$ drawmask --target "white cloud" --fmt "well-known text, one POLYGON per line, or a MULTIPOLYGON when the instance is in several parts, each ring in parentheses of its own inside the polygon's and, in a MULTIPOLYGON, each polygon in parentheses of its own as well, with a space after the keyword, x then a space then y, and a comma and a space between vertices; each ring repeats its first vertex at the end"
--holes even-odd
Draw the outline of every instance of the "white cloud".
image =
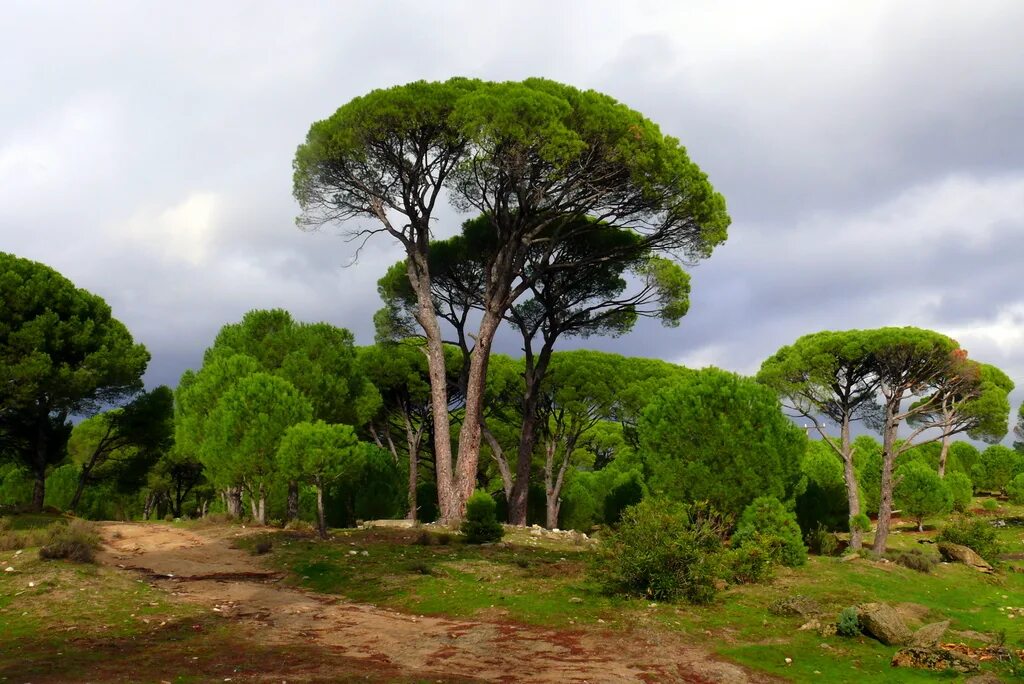
POLYGON ((181 202, 163 209, 141 209, 125 221, 111 225, 108 231, 108 239, 115 241, 123 240, 135 247, 166 259, 183 261, 193 266, 199 266, 206 263, 211 253, 211 248, 216 241, 224 214, 224 199, 216 193, 201 191, 191 193, 181 202))

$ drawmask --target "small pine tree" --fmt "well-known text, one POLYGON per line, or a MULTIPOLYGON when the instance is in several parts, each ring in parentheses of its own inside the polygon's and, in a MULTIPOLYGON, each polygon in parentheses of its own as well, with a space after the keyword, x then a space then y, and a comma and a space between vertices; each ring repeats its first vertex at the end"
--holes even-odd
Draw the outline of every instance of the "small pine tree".
POLYGON ((801 565, 806 562, 807 552, 795 514, 790 511, 778 500, 772 497, 758 497, 743 512, 736 531, 731 540, 732 548, 738 548, 746 544, 754 544, 766 550, 774 562, 791 567, 801 565))
POLYGON ((897 473, 899 480, 894 490, 895 504, 916 521, 919 531, 923 531, 923 521, 926 516, 948 513, 953 507, 953 497, 947 482, 938 476, 937 472, 927 465, 916 461, 910 461, 900 468, 897 473))
POLYGON ((466 510, 466 516, 461 526, 462 531, 468 543, 479 544, 500 541, 504 533, 504 529, 497 520, 496 509, 496 503, 490 495, 481 490, 476 490, 467 501, 466 510))

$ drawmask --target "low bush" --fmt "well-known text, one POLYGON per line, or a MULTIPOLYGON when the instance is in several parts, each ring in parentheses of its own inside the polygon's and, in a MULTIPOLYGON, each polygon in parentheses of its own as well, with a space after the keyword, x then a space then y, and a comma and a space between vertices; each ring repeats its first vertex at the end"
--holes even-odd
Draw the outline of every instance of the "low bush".
POLYGON ((425 530, 421 530, 415 538, 413 544, 421 546, 429 546, 433 545, 435 541, 433 535, 429 532, 425 530))
POLYGON ((807 533, 805 538, 806 546, 811 553, 822 556, 834 556, 839 555, 841 548, 840 540, 835 533, 829 531, 823 524, 819 523, 816 528, 807 533))
POLYGON ((972 501, 973 493, 973 484, 969 476, 961 472, 952 472, 947 474, 945 479, 952 496, 954 510, 958 512, 963 512, 969 509, 972 501))
POLYGON ((619 528, 603 538, 591 566, 591 575, 610 593, 620 593, 667 601, 682 599, 698 604, 710 603, 715 595, 722 546, 719 536, 709 523, 693 519, 682 505, 667 500, 648 499, 624 510, 619 528))
POLYGON ((767 551, 774 562, 791 567, 799 566, 806 562, 807 550, 802 541, 801 532, 794 513, 786 509, 779 500, 769 497, 758 497, 744 511, 731 541, 732 548, 738 548, 744 545, 754 544, 762 547, 767 551))
POLYGON ((273 547, 273 542, 268 536, 257 540, 254 544, 251 551, 251 555, 263 555, 272 551, 273 547))
POLYGON ((6 517, 0 517, 0 532, 7 532, 12 528, 13 524, 10 518, 6 517))
POLYGON ((100 540, 93 525, 80 519, 74 519, 67 523, 61 522, 47 528, 47 542, 39 548, 39 557, 46 560, 59 559, 67 559, 75 562, 86 563, 94 562, 94 552, 99 546, 100 540))
POLYGON ((316 532, 316 529, 313 524, 307 521, 298 519, 288 521, 284 526, 285 531, 291 531, 306 534, 312 534, 316 532))
POLYGON ((945 527, 937 537, 938 541, 944 541, 969 547, 987 560, 991 561, 995 560, 1001 550, 996 531, 987 521, 967 516, 960 516, 945 527))
POLYGON ((858 612, 856 607, 846 607, 839 613, 836 624, 836 632, 839 636, 848 637, 854 637, 860 635, 861 629, 859 621, 858 612))
POLYGON ((927 574, 933 569, 938 562, 936 558, 923 552, 919 549, 912 549, 904 551, 888 551, 884 557, 892 562, 896 563, 910 569, 927 574))
POLYGON ((1024 472, 1015 476, 1006 487, 1007 493, 1011 502, 1018 505, 1024 505, 1024 472))
POLYGON ((411 561, 406 567, 409 572, 422 575, 432 575, 433 573, 432 567, 427 563, 423 561, 411 561))
POLYGON ((769 582, 773 576, 773 569, 774 563, 769 553, 763 548, 755 544, 745 544, 737 548, 731 549, 725 553, 723 560, 724 579, 735 584, 749 584, 769 582))
POLYGON ((992 512, 997 511, 999 507, 999 503, 994 499, 987 499, 982 502, 982 508, 986 511, 992 512))
POLYGON ((869 517, 865 513, 860 513, 850 518, 850 530, 865 533, 871 532, 871 522, 869 517))
POLYGON ((466 516, 461 526, 461 530, 465 536, 467 543, 477 544, 501 541, 504 531, 496 516, 496 503, 490 495, 481 490, 477 490, 467 501, 466 508, 466 516))

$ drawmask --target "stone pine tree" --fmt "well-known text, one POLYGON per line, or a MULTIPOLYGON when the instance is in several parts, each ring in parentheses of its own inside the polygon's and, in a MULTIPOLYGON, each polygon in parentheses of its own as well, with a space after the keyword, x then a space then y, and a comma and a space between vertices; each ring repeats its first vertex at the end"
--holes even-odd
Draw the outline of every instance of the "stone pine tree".
MULTIPOLYGON (((776 391, 789 414, 811 422, 820 439, 841 458, 850 518, 861 513, 860 489, 855 468, 852 429, 860 421, 877 428, 880 418, 880 408, 877 402, 879 380, 873 363, 871 334, 867 331, 851 330, 842 332, 825 331, 803 336, 791 345, 784 347, 763 362, 756 379, 776 391), (829 420, 839 428, 838 440, 829 432, 829 420)), ((861 549, 862 534, 859 529, 851 528, 850 548, 861 549)))
POLYGON ((0 458, 12 458, 26 467, 34 479, 32 509, 41 512, 45 495, 45 481, 48 467, 63 459, 71 429, 69 417, 93 414, 103 407, 119 404, 142 389, 142 377, 150 357, 144 346, 135 344, 126 326, 112 317, 110 308, 100 297, 75 287, 68 279, 43 264, 0 252, 0 458))
POLYGON ((324 505, 324 490, 326 486, 340 478, 347 472, 358 471, 360 456, 360 443, 352 427, 344 424, 328 424, 322 421, 297 423, 288 428, 281 439, 277 454, 278 466, 282 474, 296 480, 306 481, 315 486, 317 494, 318 531, 321 538, 327 538, 326 519, 324 505))
MULTIPOLYGON (((539 79, 504 84, 456 78, 443 83, 417 83, 372 92, 341 107, 333 116, 312 126, 294 161, 294 193, 302 208, 302 225, 311 226, 363 218, 362 237, 385 233, 398 240, 406 252, 406 271, 418 305, 413 316, 423 332, 431 381, 437 479, 442 518, 458 521, 476 480, 488 359, 495 334, 507 311, 531 287, 523 272, 526 252, 542 241, 552 252, 560 248, 585 216, 635 232, 652 253, 701 259, 725 239, 729 221, 724 202, 676 139, 663 135, 654 123, 605 95, 539 79), (438 200, 446 195, 457 209, 486 215, 497 246, 485 264, 487 277, 468 375, 456 460, 451 447, 443 338, 432 294, 429 259, 432 222, 438 200)), ((620 250, 589 255, 593 263, 622 257, 620 250)))

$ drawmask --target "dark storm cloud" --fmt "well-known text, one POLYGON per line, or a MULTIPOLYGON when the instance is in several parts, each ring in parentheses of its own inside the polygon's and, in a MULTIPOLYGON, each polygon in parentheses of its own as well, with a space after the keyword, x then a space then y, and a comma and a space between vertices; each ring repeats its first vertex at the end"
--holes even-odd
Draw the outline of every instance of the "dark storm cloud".
MULTIPOLYGON (((285 307, 301 320, 325 320, 351 328, 361 343, 371 342, 376 278, 402 254, 388 238, 373 239, 350 266, 355 249, 338 226, 308 235, 293 226, 297 208, 290 195, 291 156, 310 125, 353 97, 377 87, 460 74, 498 80, 540 75, 607 92, 652 118, 681 141, 727 199, 734 220, 728 243, 693 271, 692 310, 677 330, 646 321, 620 339, 573 341, 587 346, 751 372, 777 347, 816 330, 913 323, 956 336, 977 357, 1002 365, 1024 385, 1024 297, 1017 283, 1024 256, 1024 58, 1018 42, 1024 4, 1005 2, 896 3, 651 3, 525 2, 485 8, 477 3, 177 3, 160 7, 119 3, 9 3, 0 32, 0 83, 7 106, 0 108, 0 249, 46 262, 104 298, 154 354, 147 381, 173 383, 185 368, 196 365, 219 327, 253 308, 285 307)), ((439 234, 451 234, 463 218, 446 207, 438 224, 439 234)), ((498 346, 513 353, 518 347, 509 335, 498 346)))

